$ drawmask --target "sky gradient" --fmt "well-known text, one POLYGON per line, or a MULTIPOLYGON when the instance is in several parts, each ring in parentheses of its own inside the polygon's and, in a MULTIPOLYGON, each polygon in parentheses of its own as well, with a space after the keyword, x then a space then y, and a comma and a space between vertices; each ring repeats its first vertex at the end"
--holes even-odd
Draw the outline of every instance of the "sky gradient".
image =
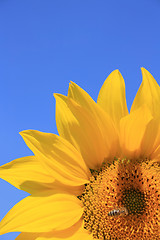
MULTIPOLYGON (((1 114, 0 123, 1 133, 0 140, 1 152, 0 165, 21 157, 31 155, 31 151, 27 147, 19 134, 20 131, 28 129, 35 129, 40 131, 57 133, 55 119, 55 101, 53 95, 54 91, 66 95, 70 79, 83 88, 96 100, 101 86, 108 75, 115 69, 119 69, 125 79, 128 108, 130 108, 135 95, 141 82, 141 72, 140 68, 144 67, 151 72, 160 85, 160 0, 136 0, 132 1, 124 0, 99 0, 83 0, 79 1, 71 0, 30 0, 26 1, 14 0, 0 0, 0 7, 0 104, 1 114)), ((18 190, 4 181, 0 179, 0 189, 1 193, 0 198, 0 220, 4 216, 11 207, 27 195, 25 192, 18 190)), ((18 234, 16 232, 0 236, 0 240, 14 240, 18 234)))

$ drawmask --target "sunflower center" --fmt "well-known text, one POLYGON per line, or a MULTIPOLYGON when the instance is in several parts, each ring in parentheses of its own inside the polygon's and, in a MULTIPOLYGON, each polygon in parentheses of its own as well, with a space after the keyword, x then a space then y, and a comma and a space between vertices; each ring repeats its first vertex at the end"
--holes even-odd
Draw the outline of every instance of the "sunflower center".
POLYGON ((110 165, 104 164, 99 170, 91 170, 92 176, 90 179, 90 183, 86 184, 84 191, 79 198, 82 202, 84 206, 84 211, 83 215, 84 223, 84 228, 90 232, 94 239, 108 240, 112 239, 114 240, 125 239, 131 239, 135 240, 140 239, 160 239, 156 237, 160 235, 159 229, 160 219, 159 215, 160 197, 160 193, 159 185, 160 181, 157 172, 157 167, 149 165, 146 163, 133 163, 127 160, 123 161, 117 160, 110 165))
POLYGON ((122 194, 122 202, 124 206, 125 206, 128 211, 128 214, 141 214, 145 211, 145 207, 146 203, 145 200, 145 196, 143 192, 142 193, 139 189, 135 189, 134 188, 130 189, 125 189, 122 194))

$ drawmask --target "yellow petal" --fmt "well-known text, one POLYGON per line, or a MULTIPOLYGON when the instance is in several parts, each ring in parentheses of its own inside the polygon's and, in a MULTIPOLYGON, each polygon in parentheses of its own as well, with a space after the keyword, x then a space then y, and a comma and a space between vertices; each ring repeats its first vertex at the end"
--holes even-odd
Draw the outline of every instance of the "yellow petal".
POLYGON ((48 237, 43 236, 45 237, 41 236, 43 237, 38 237, 37 240, 64 240, 62 239, 69 240, 82 240, 80 239, 87 240, 93 240, 93 236, 92 238, 91 234, 88 233, 83 231, 84 232, 80 232, 80 231, 76 233, 72 236, 63 238, 64 237, 50 237, 46 236, 48 237))
POLYGON ((15 239, 18 240, 64 240, 62 239, 69 240, 81 240, 79 239, 88 240, 93 240, 93 238, 83 227, 83 221, 80 219, 77 223, 70 227, 64 230, 58 231, 54 231, 47 233, 22 233, 15 239))
POLYGON ((156 81, 153 77, 146 69, 142 68, 142 72, 143 80, 141 85, 138 91, 134 100, 131 108, 131 112, 132 112, 139 108, 141 105, 146 104, 149 109, 154 117, 160 117, 160 107, 159 109, 160 103, 160 88, 156 81))
POLYGON ((16 239, 14 240, 37 240, 38 236, 40 236, 40 234, 38 233, 20 233, 16 239))
POLYGON ((49 183, 45 184, 41 183, 37 184, 35 182, 35 186, 34 184, 33 189, 31 187, 31 192, 32 196, 41 196, 39 197, 46 196, 60 193, 67 194, 71 194, 76 196, 80 196, 83 192, 85 187, 85 185, 76 186, 72 186, 66 185, 56 180, 52 183, 49 183), (36 188, 38 189, 35 189, 36 188))
POLYGON ((50 183, 42 183, 35 181, 27 181, 25 182, 20 185, 20 189, 29 193, 33 195, 35 195, 35 194, 40 196, 43 195, 44 192, 47 192, 52 190, 53 188, 53 186, 54 182, 50 183))
POLYGON ((76 196, 80 196, 83 192, 85 187, 85 185, 75 186, 69 186, 61 183, 57 181, 53 182, 55 183, 52 183, 51 189, 49 191, 52 193, 50 194, 60 193, 71 194, 76 196))
POLYGON ((40 162, 36 160, 35 156, 27 156, 29 157, 25 157, 14 160, 4 165, 0 166, 0 178, 1 178, 18 188, 25 191, 30 192, 30 188, 33 189, 33 186, 36 181, 37 184, 42 183, 52 183, 54 180, 53 176, 49 175, 48 173, 40 163, 40 162))
POLYGON ((43 133, 38 131, 32 130, 27 130, 29 131, 24 131, 20 133, 23 138, 28 146, 34 153, 37 158, 48 170, 52 176, 60 182, 72 186, 76 186, 85 184, 87 182, 90 175, 90 172, 78 151, 68 142, 64 139, 54 134, 48 133, 43 133))
POLYGON ((127 103, 126 105, 125 89, 125 85, 124 80, 121 74, 118 70, 116 70, 112 72, 105 81, 100 90, 98 97, 97 102, 111 117, 117 127, 119 128, 119 123, 120 119, 128 114, 127 103))
POLYGON ((99 112, 98 106, 95 102, 86 91, 85 91, 76 84, 73 82, 72 81, 69 85, 68 93, 68 97, 71 98, 84 108, 88 111, 92 113, 97 119, 99 112))
POLYGON ((54 194, 54 195, 43 197, 36 197, 30 196, 24 199, 15 205, 7 214, 0 223, 0 234, 4 234, 8 232, 46 232, 54 230, 61 230, 66 229, 70 227, 77 222, 78 222, 83 212, 80 201, 78 198, 71 195, 63 194, 54 194))
POLYGON ((124 158, 125 157, 127 157, 132 159, 140 157, 142 153, 141 150, 141 144, 148 124, 152 119, 151 113, 145 105, 144 105, 137 110, 133 112, 129 115, 121 119, 120 124, 120 138, 121 146, 124 158))
POLYGON ((160 164, 160 144, 151 155, 151 160, 152 158, 155 162, 159 162, 160 164))
POLYGON ((57 232, 53 232, 45 234, 45 233, 41 236, 36 239, 39 240, 64 240, 62 239, 69 240, 82 240, 80 239, 87 240, 93 240, 93 239, 92 235, 88 233, 89 232, 85 230, 83 226, 83 222, 81 219, 79 222, 75 224, 71 227, 67 229, 57 232))
MULTIPOLYGON (((44 183, 32 182, 32 185, 30 182, 26 182, 24 185, 27 189, 27 185, 29 185, 29 193, 33 196, 35 196, 42 197, 51 195, 56 194, 62 193, 63 194, 71 194, 76 196, 80 196, 83 192, 85 187, 85 185, 76 186, 72 186, 66 185, 61 183, 56 180, 52 183, 44 183)), ((22 186, 22 190, 24 190, 23 187, 23 183, 22 186)))
POLYGON ((95 101, 91 98, 87 92, 86 92, 76 84, 72 82, 69 84, 68 97, 72 98, 75 101, 89 112, 92 118, 92 121, 95 121, 95 123, 98 127, 103 139, 104 145, 105 143, 105 159, 112 159, 115 155, 116 157, 118 150, 119 152, 119 146, 117 133, 114 126, 112 119, 106 113, 103 109, 99 107, 99 105, 95 103, 95 101), (109 153, 106 153, 107 149, 109 153))
POLYGON ((157 134, 155 138, 153 148, 153 152, 151 154, 150 159, 156 159, 157 161, 157 158, 159 162, 160 160, 160 122, 157 128, 157 134))
POLYGON ((158 145, 157 139, 158 141, 159 137, 159 130, 158 132, 159 126, 159 121, 155 119, 152 119, 147 125, 143 138, 141 144, 141 154, 143 157, 147 157, 149 159, 151 158, 151 154, 154 152, 158 145))
MULTIPOLYGON (((110 119, 105 115, 104 111, 97 106, 96 108, 94 104, 91 104, 92 110, 87 112, 87 107, 85 108, 77 103, 73 100, 69 98, 59 94, 55 94, 56 102, 56 117, 57 127, 60 135, 62 136, 74 145, 80 152, 87 165, 91 168, 95 168, 101 165, 105 158, 109 157, 111 152, 113 155, 116 150, 117 152, 117 135, 113 125, 110 119)), ((80 95, 80 91, 78 94, 80 95)), ((84 99, 85 102, 85 96, 84 99)))

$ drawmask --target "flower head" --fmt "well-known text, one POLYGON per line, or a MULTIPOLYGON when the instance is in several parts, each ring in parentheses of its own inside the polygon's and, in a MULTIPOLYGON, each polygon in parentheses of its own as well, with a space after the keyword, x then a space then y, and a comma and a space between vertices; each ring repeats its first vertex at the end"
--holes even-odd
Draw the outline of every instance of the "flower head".
POLYGON ((56 120, 59 136, 51 133, 44 133, 33 130, 22 131, 20 135, 35 155, 18 159, 0 167, 0 177, 17 187, 31 194, 13 207, 0 222, 0 234, 15 231, 21 232, 16 240, 60 240, 64 239, 69 240, 99 240, 114 240, 159 239, 160 233, 160 215, 159 211, 160 201, 160 181, 159 177, 160 169, 160 88, 148 70, 142 69, 143 80, 132 105, 130 113, 128 112, 125 95, 125 85, 121 74, 116 70, 111 73, 104 83, 99 93, 97 103, 82 89, 71 81, 67 96, 55 94, 56 102, 56 120))

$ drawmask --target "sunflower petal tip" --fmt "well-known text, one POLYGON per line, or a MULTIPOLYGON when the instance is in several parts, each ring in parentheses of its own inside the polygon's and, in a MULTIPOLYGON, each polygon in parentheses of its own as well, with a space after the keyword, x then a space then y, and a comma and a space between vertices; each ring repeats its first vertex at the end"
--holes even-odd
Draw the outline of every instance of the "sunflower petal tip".
POLYGON ((147 71, 148 73, 148 71, 145 67, 141 67, 142 72, 143 71, 147 71))
POLYGON ((23 130, 18 133, 21 135, 22 135, 26 133, 27 133, 28 130, 23 130))
POLYGON ((22 136, 24 131, 21 131, 18 133, 22 136))
POLYGON ((56 99, 57 95, 57 93, 53 93, 54 98, 56 99))
POLYGON ((120 73, 118 69, 116 69, 112 71, 111 74, 119 74, 120 73))
POLYGON ((56 100, 59 98, 60 98, 64 95, 58 93, 54 93, 53 95, 56 100))
POLYGON ((120 69, 116 69, 112 71, 110 75, 113 77, 114 76, 119 78, 120 77, 121 79, 122 76, 119 70, 120 69))
POLYGON ((141 70, 142 74, 147 70, 143 67, 141 67, 141 70))
POLYGON ((142 81, 146 81, 146 80, 151 83, 151 81, 153 85, 153 82, 155 86, 156 84, 156 87, 160 87, 159 86, 152 74, 146 69, 143 67, 141 68, 142 76, 142 81))
POLYGON ((24 130, 18 133, 21 135, 22 139, 23 138, 29 135, 31 135, 32 132, 36 130, 24 130))
POLYGON ((70 80, 69 87, 79 87, 75 82, 71 81, 70 80))
POLYGON ((150 75, 150 73, 146 68, 142 67, 141 68, 142 76, 144 76, 144 75, 149 73, 150 75))
MULTIPOLYGON (((70 91, 73 86, 74 83, 71 81, 69 83, 69 87, 68 91, 70 91)), ((68 95, 69 95, 69 94, 68 93, 68 95)))

